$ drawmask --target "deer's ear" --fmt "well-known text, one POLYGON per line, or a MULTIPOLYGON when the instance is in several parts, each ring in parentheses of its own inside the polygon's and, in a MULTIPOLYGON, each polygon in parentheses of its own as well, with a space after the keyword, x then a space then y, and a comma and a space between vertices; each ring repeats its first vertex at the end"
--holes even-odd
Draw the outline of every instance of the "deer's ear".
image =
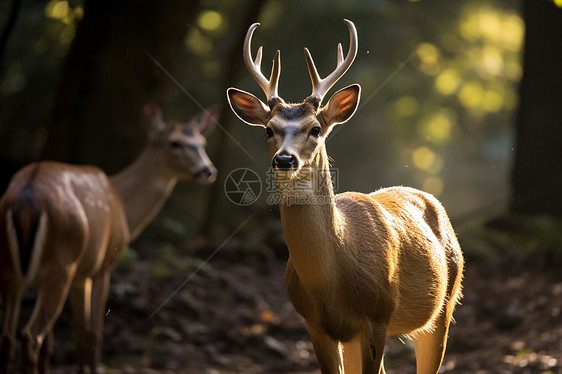
POLYGON ((259 99, 255 96, 249 93, 235 88, 229 88, 227 91, 227 96, 230 107, 239 118, 246 123, 253 126, 261 126, 265 127, 270 118, 270 109, 259 99))
POLYGON ((150 134, 159 132, 163 130, 167 126, 163 119, 162 112, 159 106, 152 102, 146 102, 143 108, 143 121, 148 130, 150 134))
POLYGON ((220 106, 216 105, 206 109, 201 113, 196 116, 191 120, 196 122, 197 125, 201 134, 206 137, 210 135, 214 129, 217 123, 221 110, 220 106))
POLYGON ((349 120, 355 112, 358 106, 360 98, 360 86, 357 84, 353 84, 336 92, 330 99, 324 108, 321 109, 321 114, 326 124, 330 126, 343 123, 349 120))

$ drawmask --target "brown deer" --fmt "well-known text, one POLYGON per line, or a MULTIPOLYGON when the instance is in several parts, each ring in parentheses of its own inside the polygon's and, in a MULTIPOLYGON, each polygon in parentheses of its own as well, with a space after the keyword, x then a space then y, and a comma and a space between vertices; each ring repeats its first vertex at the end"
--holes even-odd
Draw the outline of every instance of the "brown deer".
POLYGON ((52 348, 51 330, 61 311, 68 295, 74 316, 79 348, 79 371, 95 373, 101 354, 106 301, 108 294, 111 272, 129 241, 137 236, 155 216, 166 201, 178 179, 194 179, 202 183, 212 183, 216 177, 216 170, 205 152, 205 136, 214 126, 218 110, 204 111, 185 124, 164 122, 159 108, 151 103, 143 108, 149 141, 142 153, 131 165, 116 175, 109 177, 97 167, 72 165, 48 161, 30 164, 15 174, 0 202, 0 291, 4 306, 4 326, 0 342, 0 372, 8 374, 15 357, 15 336, 22 297, 28 286, 37 289, 37 298, 32 315, 21 331, 23 372, 27 374, 46 372, 52 348))
POLYGON ((305 47, 305 55, 312 84, 312 94, 301 103, 291 105, 279 97, 277 88, 280 74, 280 52, 275 55, 270 80, 261 73, 262 47, 258 50, 256 60, 252 61, 250 46, 253 33, 259 24, 253 24, 247 32, 243 54, 247 67, 266 95, 266 103, 251 94, 234 88, 228 88, 227 95, 231 108, 241 120, 251 125, 265 127, 280 200, 279 205, 282 224, 290 255, 286 270, 286 289, 295 309, 305 318, 318 362, 323 373, 384 373, 383 354, 387 336, 402 334, 412 339, 415 346, 417 373, 437 373, 441 365, 453 311, 461 295, 463 257, 457 239, 444 208, 432 195, 411 188, 399 187, 386 188, 369 194, 353 192, 334 194, 329 171, 329 160, 325 146, 326 138, 335 125, 344 123, 352 117, 359 103, 360 86, 355 84, 336 92, 325 106, 321 105, 324 95, 343 76, 354 60, 357 52, 357 33, 353 23, 345 19, 350 33, 350 50, 344 60, 341 43, 338 47, 337 68, 327 77, 321 80, 309 51, 305 47))

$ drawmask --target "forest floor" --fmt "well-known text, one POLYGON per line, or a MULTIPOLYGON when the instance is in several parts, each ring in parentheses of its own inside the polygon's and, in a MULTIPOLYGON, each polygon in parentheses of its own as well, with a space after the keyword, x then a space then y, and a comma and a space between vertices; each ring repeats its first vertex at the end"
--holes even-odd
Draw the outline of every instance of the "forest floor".
MULTIPOLYGON (((156 257, 150 242, 136 244, 138 257, 119 266, 114 273, 107 311, 103 360, 105 374, 147 373, 192 373, 215 374, 238 373, 319 373, 313 351, 303 320, 294 310, 286 295, 284 287, 284 270, 287 253, 278 226, 264 235, 262 248, 248 249, 245 240, 233 238, 208 262, 204 262, 218 246, 207 243, 193 243, 185 250, 161 245, 156 257)), ((540 253, 524 256, 505 248, 492 258, 481 259, 467 258, 464 280, 464 296, 454 315, 457 324, 452 325, 441 373, 523 373, 562 374, 562 262, 540 253)), ((71 373, 75 371, 76 350, 69 311, 65 310, 56 326, 56 352, 52 365, 53 374, 71 373)), ((387 373, 415 373, 415 361, 412 344, 406 338, 390 337, 387 342, 385 365, 387 373)))

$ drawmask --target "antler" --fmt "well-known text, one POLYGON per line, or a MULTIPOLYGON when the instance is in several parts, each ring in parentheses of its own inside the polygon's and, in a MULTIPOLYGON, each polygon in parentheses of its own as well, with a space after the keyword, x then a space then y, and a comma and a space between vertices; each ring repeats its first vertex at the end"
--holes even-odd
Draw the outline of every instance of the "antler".
POLYGON ((344 22, 347 24, 350 34, 350 44, 348 53, 344 61, 341 43, 338 44, 337 61, 337 65, 335 70, 330 75, 323 79, 320 78, 309 50, 305 47, 305 56, 307 65, 312 83, 312 92, 311 96, 317 97, 322 103, 322 100, 325 95, 330 89, 345 73, 352 64, 356 56, 358 48, 357 37, 357 32, 354 23, 344 18, 344 22))
POLYGON ((278 85, 280 73, 280 50, 277 51, 274 58, 271 75, 268 81, 261 71, 262 49, 261 45, 258 50, 255 61, 252 61, 251 50, 251 41, 254 30, 261 24, 255 23, 250 26, 247 32, 244 43, 243 52, 244 61, 250 73, 265 93, 267 100, 269 100, 274 97, 278 97, 278 85))

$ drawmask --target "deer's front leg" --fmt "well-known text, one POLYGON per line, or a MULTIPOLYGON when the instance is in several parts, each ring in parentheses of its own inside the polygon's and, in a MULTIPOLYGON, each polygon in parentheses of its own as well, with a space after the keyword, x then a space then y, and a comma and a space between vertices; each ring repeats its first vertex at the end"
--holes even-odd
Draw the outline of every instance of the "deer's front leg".
POLYGON ((52 329, 45 338, 41 347, 39 357, 38 366, 39 374, 47 374, 50 362, 50 358, 52 357, 54 344, 54 334, 52 329))
POLYGON ((323 329, 315 324, 307 323, 309 332, 316 357, 318 361, 322 374, 338 374, 343 373, 343 368, 341 352, 338 342, 333 339, 323 331, 323 329))
POLYGON ((382 324, 373 325, 370 336, 364 346, 364 350, 370 352, 370 355, 365 354, 364 361, 364 366, 363 373, 372 373, 385 374, 385 370, 383 366, 384 350, 385 349, 387 325, 380 323, 382 324))

